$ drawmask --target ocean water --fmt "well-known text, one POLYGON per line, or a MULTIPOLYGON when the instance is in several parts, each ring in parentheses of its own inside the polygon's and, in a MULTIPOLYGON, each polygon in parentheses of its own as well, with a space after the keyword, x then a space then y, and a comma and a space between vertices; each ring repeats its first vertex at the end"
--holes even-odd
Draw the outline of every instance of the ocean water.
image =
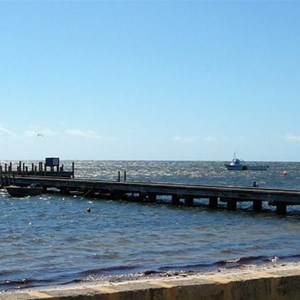
MULTIPOLYGON (((159 204, 139 203, 86 198, 76 195, 64 196, 56 194, 49 194, 21 199, 10 197, 4 190, 0 190, 0 233, 0 291, 37 286, 94 280, 119 280, 153 273, 199 271, 222 267, 227 268, 237 267, 244 264, 279 263, 286 261, 300 261, 300 210, 298 206, 288 207, 287 216, 275 215, 274 208, 265 203, 262 212, 254 213, 250 202, 239 204, 237 211, 228 211, 221 208, 213 210, 200 205, 196 207, 177 207, 169 205, 162 197, 159 204)), ((222 162, 135 161, 75 161, 75 177, 117 180, 119 170, 122 176, 126 170, 127 181, 173 182, 191 184, 204 184, 234 186, 252 186, 254 180, 262 187, 285 189, 300 189, 300 163, 268 162, 269 170, 265 172, 245 171, 241 172, 227 171, 222 162), (289 175, 283 175, 285 170, 289 175)), ((68 161, 64 161, 65 170, 72 164, 68 161)))

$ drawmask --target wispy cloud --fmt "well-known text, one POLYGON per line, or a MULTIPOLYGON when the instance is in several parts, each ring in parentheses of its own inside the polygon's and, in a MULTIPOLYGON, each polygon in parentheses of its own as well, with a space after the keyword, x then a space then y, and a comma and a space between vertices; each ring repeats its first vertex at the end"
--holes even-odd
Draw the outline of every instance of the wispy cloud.
POLYGON ((98 139, 102 137, 95 133, 95 131, 91 130, 84 131, 77 129, 68 129, 67 131, 66 129, 66 134, 70 136, 81 137, 91 139, 98 139))
POLYGON ((16 134, 4 127, 0 124, 0 135, 2 136, 6 136, 15 137, 16 135, 16 134))
POLYGON ((65 132, 67 135, 75 137, 79 137, 87 139, 99 139, 109 141, 114 141, 115 139, 116 138, 110 137, 105 137, 98 134, 95 131, 91 130, 86 130, 86 131, 78 129, 67 129, 65 132))
POLYGON ((218 140, 214 137, 210 136, 203 138, 204 141, 210 143, 216 142, 218 140))
POLYGON ((175 136, 171 139, 175 142, 184 143, 192 143, 197 141, 198 137, 196 136, 175 136))
POLYGON ((286 140, 292 142, 300 142, 300 135, 293 134, 291 133, 287 133, 285 136, 286 140))

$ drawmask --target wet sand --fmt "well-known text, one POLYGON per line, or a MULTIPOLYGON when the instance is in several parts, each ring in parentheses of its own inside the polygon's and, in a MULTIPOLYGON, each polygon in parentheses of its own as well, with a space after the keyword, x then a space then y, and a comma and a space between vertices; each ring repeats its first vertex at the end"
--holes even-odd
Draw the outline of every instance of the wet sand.
POLYGON ((300 295, 300 262, 277 262, 260 265, 244 265, 238 268, 221 268, 205 272, 177 272, 158 274, 148 274, 148 275, 126 278, 111 278, 107 280, 81 282, 64 285, 25 289, 15 291, 3 292, 0 295, 0 300, 24 299, 22 300, 43 299, 61 299, 68 297, 75 299, 153 299, 154 295, 159 299, 209 299, 214 296, 217 299, 239 299, 240 296, 244 299, 276 299, 299 299, 300 295))

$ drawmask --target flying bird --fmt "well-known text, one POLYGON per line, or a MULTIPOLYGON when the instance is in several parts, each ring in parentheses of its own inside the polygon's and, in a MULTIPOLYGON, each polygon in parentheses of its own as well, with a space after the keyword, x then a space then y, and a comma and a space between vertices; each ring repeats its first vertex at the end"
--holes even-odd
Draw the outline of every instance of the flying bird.
POLYGON ((43 134, 39 133, 38 132, 37 137, 44 137, 43 134))

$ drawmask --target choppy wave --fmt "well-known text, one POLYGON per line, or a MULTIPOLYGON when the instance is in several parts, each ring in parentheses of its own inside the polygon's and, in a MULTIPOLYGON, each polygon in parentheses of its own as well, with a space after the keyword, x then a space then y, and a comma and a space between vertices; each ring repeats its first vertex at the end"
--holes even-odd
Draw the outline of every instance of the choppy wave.
MULTIPOLYGON (((262 212, 253 214, 251 203, 243 203, 236 212, 224 210, 208 210, 200 204, 196 207, 175 207, 165 204, 162 197, 160 205, 131 203, 127 202, 54 195, 16 199, 10 197, 2 190, 0 196, 0 234, 0 290, 5 290, 53 284, 63 284, 71 282, 97 280, 118 280, 171 272, 193 272, 218 268, 232 268, 247 264, 274 263, 300 260, 299 247, 300 211, 298 207, 289 208, 287 216, 279 216, 270 212, 275 208, 265 206, 262 212), (93 208, 88 214, 87 207, 93 208)), ((164 162, 78 161, 76 165, 76 176, 116 180, 118 171, 127 173, 127 180, 141 181, 184 182, 190 184, 206 184, 251 186, 254 180, 263 187, 293 189, 299 189, 300 179, 300 163, 268 163, 271 169, 266 172, 228 172, 221 162, 164 162), (288 175, 283 175, 283 170, 288 170, 288 175)))

